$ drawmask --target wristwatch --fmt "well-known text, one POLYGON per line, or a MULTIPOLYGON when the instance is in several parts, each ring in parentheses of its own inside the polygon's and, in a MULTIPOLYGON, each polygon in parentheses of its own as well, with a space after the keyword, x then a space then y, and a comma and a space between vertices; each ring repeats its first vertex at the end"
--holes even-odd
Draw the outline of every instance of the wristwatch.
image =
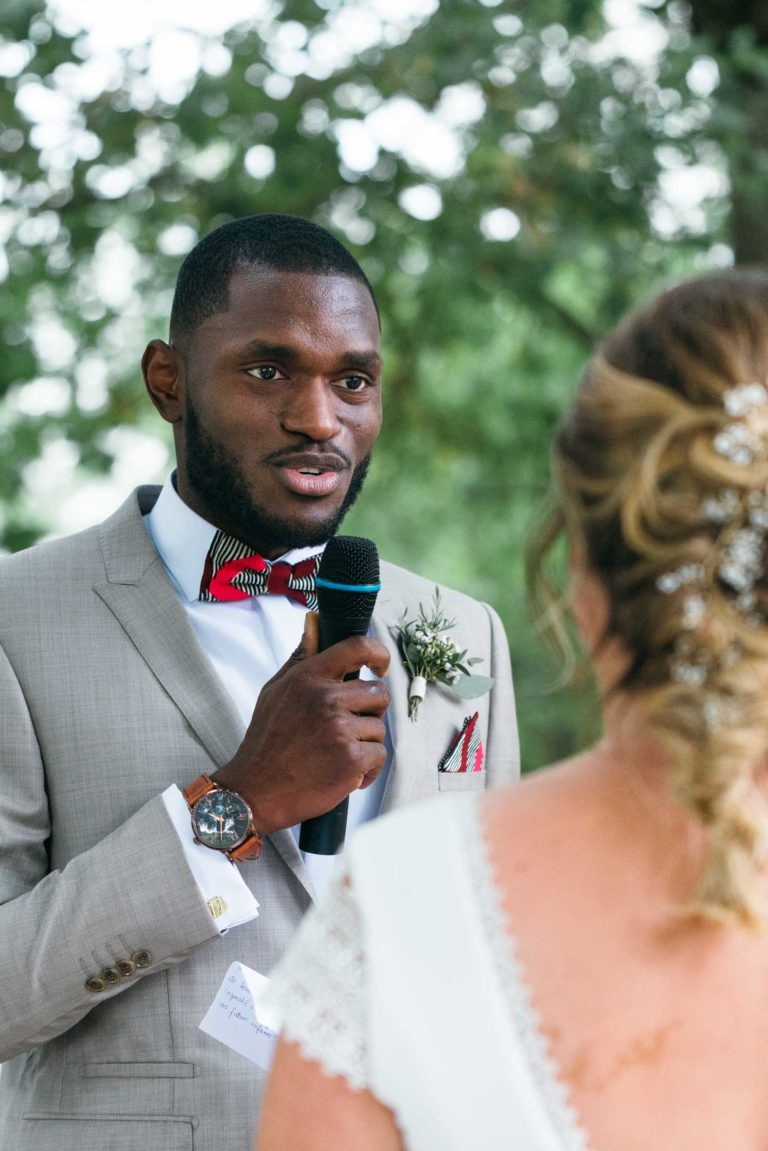
POLYGON ((220 851, 236 862, 258 858, 264 841, 255 828, 250 806, 239 794, 220 786, 209 775, 203 774, 182 791, 191 811, 191 820, 195 841, 214 850, 220 851))

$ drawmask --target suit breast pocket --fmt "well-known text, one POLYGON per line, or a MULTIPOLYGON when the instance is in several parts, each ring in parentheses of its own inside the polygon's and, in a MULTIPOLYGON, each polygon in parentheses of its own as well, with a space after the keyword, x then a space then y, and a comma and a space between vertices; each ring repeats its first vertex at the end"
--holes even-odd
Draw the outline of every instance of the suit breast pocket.
POLYGON ((487 772, 484 770, 473 772, 438 772, 438 786, 440 791, 450 792, 480 790, 486 787, 487 772))

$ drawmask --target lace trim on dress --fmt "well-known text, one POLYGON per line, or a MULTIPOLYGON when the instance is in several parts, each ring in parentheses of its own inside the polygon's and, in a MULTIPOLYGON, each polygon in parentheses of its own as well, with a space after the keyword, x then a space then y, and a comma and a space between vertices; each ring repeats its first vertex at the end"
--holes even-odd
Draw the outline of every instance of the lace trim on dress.
POLYGON ((504 910, 501 891, 497 884, 480 808, 484 793, 480 792, 467 803, 456 808, 466 852, 468 877, 476 896, 478 909, 490 952, 508 1005, 510 1019, 526 1053, 533 1077, 551 1123, 563 1145, 563 1151, 593 1151, 575 1110, 570 1101, 568 1088, 562 1080, 532 1001, 532 996, 524 977, 514 938, 504 910))
POLYGON ((343 870, 334 879, 323 899, 309 911, 302 922, 294 944, 274 971, 265 1001, 284 1016, 283 1036, 300 1046, 303 1055, 319 1064, 328 1075, 342 1075, 352 1089, 361 1090, 369 1085, 368 1051, 366 1046, 364 1001, 365 965, 359 913, 347 871, 343 870))

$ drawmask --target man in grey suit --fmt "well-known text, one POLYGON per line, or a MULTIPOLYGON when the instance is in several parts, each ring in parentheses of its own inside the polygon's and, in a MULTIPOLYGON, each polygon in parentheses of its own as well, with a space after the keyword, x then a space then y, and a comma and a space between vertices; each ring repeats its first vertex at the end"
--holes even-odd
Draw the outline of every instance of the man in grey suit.
POLYGON ((226 224, 202 240, 182 265, 173 305, 170 341, 152 340, 141 364, 150 397, 174 433, 178 469, 162 488, 140 488, 106 522, 70 538, 50 541, 0 562, 0 1059, 0 1147, 5 1151, 208 1151, 249 1147, 264 1077, 262 1071, 197 1029, 230 963, 237 959, 267 974, 284 949, 331 860, 303 858, 293 831, 301 821, 326 811, 349 793, 351 824, 439 791, 505 782, 519 771, 509 651, 498 617, 484 604, 442 588, 443 609, 457 622, 451 638, 485 662, 480 670, 496 678, 493 691, 474 704, 485 759, 483 771, 439 772, 438 764, 466 718, 467 706, 440 687, 430 688, 415 724, 408 719, 408 681, 393 633, 403 614, 431 601, 434 585, 387 563, 369 637, 349 639, 318 653, 314 627, 304 628, 318 553, 339 525, 362 483, 381 418, 379 320, 370 285, 353 257, 326 231, 295 217, 265 214, 226 224))

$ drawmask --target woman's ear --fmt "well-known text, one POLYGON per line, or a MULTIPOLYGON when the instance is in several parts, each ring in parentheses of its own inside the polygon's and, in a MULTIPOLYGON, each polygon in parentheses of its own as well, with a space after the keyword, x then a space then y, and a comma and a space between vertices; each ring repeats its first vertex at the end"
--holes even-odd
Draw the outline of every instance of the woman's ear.
POLYGON ((585 569, 588 565, 586 544, 582 536, 575 534, 572 530, 567 532, 567 549, 569 569, 572 578, 575 572, 585 569))
POLYGON ((583 548, 570 554, 570 576, 568 590, 570 612, 578 630, 601 695, 605 698, 621 683, 631 661, 629 652, 620 636, 610 630, 612 609, 609 591, 600 576, 592 568, 585 565, 582 560, 586 553, 583 548))
POLYGON ((605 640, 610 618, 610 602, 607 590, 601 579, 586 562, 586 549, 582 540, 570 540, 569 545, 569 565, 568 602, 571 613, 586 651, 591 658, 596 654, 601 642, 605 640))

